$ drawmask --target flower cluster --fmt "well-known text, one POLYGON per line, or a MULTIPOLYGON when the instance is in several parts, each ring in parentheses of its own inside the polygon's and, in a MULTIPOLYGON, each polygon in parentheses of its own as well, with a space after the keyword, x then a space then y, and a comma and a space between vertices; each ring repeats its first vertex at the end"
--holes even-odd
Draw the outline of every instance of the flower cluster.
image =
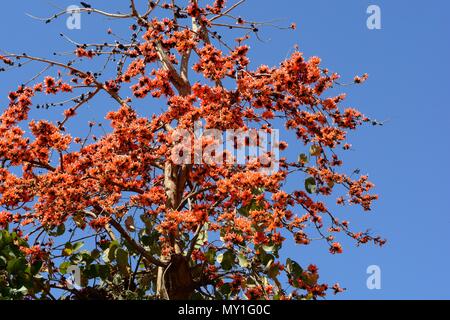
MULTIPOLYGON (((339 206, 356 205, 369 212, 378 196, 372 193, 375 186, 366 175, 345 173, 341 154, 352 148, 347 134, 370 120, 355 108, 344 106, 346 95, 335 93, 340 76, 323 67, 319 57, 306 58, 298 49, 278 65, 253 67, 249 58, 248 36, 239 37, 236 45, 221 45, 226 42, 215 29, 221 26, 216 21, 224 16, 233 19, 226 11, 226 0, 217 0, 207 5, 200 5, 198 1, 190 1, 183 7, 173 4, 150 5, 149 10, 167 10, 171 15, 139 16, 130 29, 130 41, 126 43, 83 45, 77 47, 73 56, 93 59, 96 63, 106 56, 105 70, 112 59, 116 61, 113 70, 83 71, 78 59, 58 64, 58 76, 38 75, 31 86, 22 85, 8 95, 9 103, 0 116, 0 228, 13 227, 19 234, 39 238, 41 229, 48 242, 22 250, 34 260, 59 247, 52 242, 65 232, 79 232, 111 256, 116 242, 104 239, 121 237, 129 252, 128 258, 141 257, 136 266, 145 268, 145 274, 154 269, 155 259, 176 264, 184 253, 189 267, 185 277, 193 283, 214 287, 223 298, 322 298, 328 290, 338 293, 344 291, 338 284, 331 286, 319 283, 318 268, 312 264, 305 270, 292 261, 281 261, 279 252, 288 240, 302 246, 321 240, 332 255, 344 252, 342 236, 348 236, 358 245, 371 242, 382 246, 386 241, 367 232, 354 232, 347 221, 341 221, 339 210, 332 210, 336 196, 339 206), (198 122, 207 129, 251 131, 256 128, 270 134, 274 128, 285 127, 283 134, 292 137, 275 145, 283 154, 279 161, 279 171, 271 174, 263 173, 261 160, 236 164, 226 160, 223 164, 176 164, 171 157, 173 151, 196 150, 173 133, 182 128, 192 137, 198 122), (75 117, 82 119, 81 107, 95 104, 95 97, 100 92, 111 98, 111 105, 105 114, 95 111, 95 118, 103 118, 109 123, 105 128, 90 122, 85 131, 67 124, 75 117), (66 95, 62 104, 74 103, 63 109, 60 122, 44 114, 41 119, 28 120, 34 98, 50 99, 66 95), (280 289, 282 276, 286 277, 293 288, 290 293, 280 289), (286 150, 299 150, 298 159, 288 159, 286 150)), ((248 138, 243 141, 233 140, 234 152, 242 147, 259 149, 261 140, 248 138)), ((197 142, 205 148, 217 142, 214 137, 197 137, 197 142)), ((257 26, 236 17, 237 26, 257 32, 257 26)), ((354 83, 363 83, 369 76, 354 77, 354 83)), ((0 61, 12 65, 11 59, 0 55, 0 61)), ((120 272, 129 276, 129 268, 120 266, 120 272)), ((232 151, 224 152, 225 158, 232 159, 232 151)), ((166 279, 178 278, 171 273, 166 279)))

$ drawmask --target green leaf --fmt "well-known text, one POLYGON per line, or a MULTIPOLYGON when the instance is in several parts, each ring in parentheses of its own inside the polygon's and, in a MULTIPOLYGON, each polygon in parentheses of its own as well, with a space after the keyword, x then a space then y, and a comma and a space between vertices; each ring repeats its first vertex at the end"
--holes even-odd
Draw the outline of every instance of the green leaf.
POLYGON ((62 255, 65 256, 69 256, 73 253, 72 244, 68 242, 65 244, 65 248, 62 251, 62 255))
POLYGON ((311 146, 309 151, 312 156, 320 156, 322 151, 322 148, 321 147, 316 145, 313 145, 311 146))
POLYGON ((13 259, 8 262, 6 270, 8 270, 6 271, 13 274, 17 273, 21 273, 25 271, 27 267, 27 262, 25 258, 22 257, 20 258, 13 259))
POLYGON ((213 265, 215 261, 216 250, 213 248, 209 248, 207 252, 206 251, 205 256, 209 264, 213 265))
POLYGON ((110 274, 110 269, 108 265, 97 265, 99 277, 103 280, 109 279, 108 278, 110 274))
POLYGON ((68 259, 70 260, 72 264, 76 265, 82 262, 83 260, 83 255, 79 253, 78 253, 71 255, 72 256, 68 259))
POLYGON ((0 269, 4 269, 7 265, 7 261, 8 263, 7 259, 3 256, 0 256, 0 269))
POLYGON ((119 243, 116 241, 112 241, 109 246, 109 248, 105 250, 102 256, 103 260, 108 263, 109 262, 113 261, 115 258, 116 257, 115 252, 119 246, 119 243))
POLYGON ((233 266, 235 259, 235 257, 232 251, 229 251, 225 252, 221 266, 222 266, 224 270, 231 270, 233 266))
POLYGON ((72 247, 73 251, 74 252, 78 251, 80 249, 84 246, 84 242, 76 242, 78 243, 74 243, 72 247))
POLYGON ((316 193, 317 189, 317 187, 315 178, 311 177, 309 177, 309 178, 305 180, 305 188, 307 192, 311 194, 316 193))
POLYGON ((121 248, 118 248, 116 251, 116 257, 117 265, 121 274, 125 276, 126 276, 129 274, 128 263, 128 252, 121 248))
POLYGON ((243 216, 246 217, 249 215, 250 207, 248 206, 244 207, 242 207, 238 209, 238 213, 243 216))
POLYGON ((13 289, 11 290, 11 294, 12 296, 21 297, 25 296, 28 292, 28 290, 25 286, 21 286, 21 287, 17 289, 13 289))
POLYGON ((61 263, 59 267, 59 269, 61 273, 61 274, 65 274, 67 273, 67 269, 72 265, 72 263, 67 261, 62 263, 61 263))
POLYGON ((275 259, 275 257, 271 254, 265 252, 267 251, 261 250, 260 249, 258 256, 259 259, 264 266, 264 267, 268 268, 273 262, 275 259))
POLYGON ((239 265, 243 268, 248 268, 250 264, 248 260, 244 254, 239 254, 238 257, 239 265))
POLYGON ((54 236, 60 236, 64 234, 65 230, 65 225, 63 224, 59 224, 61 225, 58 225, 55 231, 53 231, 49 232, 49 235, 54 236))
POLYGON ((69 242, 68 241, 65 245, 65 247, 62 251, 62 255, 65 256, 69 256, 71 255, 80 249, 85 244, 82 242, 78 242, 73 244, 69 242))
POLYGON ((111 243, 110 241, 106 241, 98 243, 98 245, 103 251, 107 249, 111 243))
POLYGON ((142 244, 145 246, 150 246, 152 243, 152 237, 148 235, 142 235, 140 239, 142 244))
POLYGON ((222 285, 219 290, 221 294, 222 294, 226 297, 228 297, 231 292, 231 287, 229 283, 226 283, 222 285))
POLYGON ((298 162, 301 164, 305 164, 309 162, 308 156, 306 154, 302 153, 303 154, 300 154, 298 158, 298 162))
POLYGON ((262 247, 265 252, 270 253, 274 252, 276 247, 274 245, 270 246, 269 245, 266 245, 262 246, 262 247))
POLYGON ((109 258, 109 251, 110 251, 108 247, 107 249, 105 249, 102 255, 102 259, 105 263, 109 263, 111 262, 109 258))
POLYGON ((86 265, 90 264, 95 261, 94 260, 91 255, 91 252, 87 250, 84 250, 78 253, 78 254, 81 258, 82 261, 85 262, 86 265))
POLYGON ((202 294, 198 292, 194 292, 191 296, 190 299, 195 301, 199 301, 204 300, 204 298, 202 294))
POLYGON ((301 278, 305 284, 307 284, 309 286, 313 286, 317 283, 318 275, 319 274, 312 274, 308 276, 302 276, 301 278))
POLYGON ((221 254, 217 256, 217 260, 221 265, 223 269, 227 271, 232 269, 235 259, 235 257, 232 251, 227 251, 223 254, 221 254))
POLYGON ((197 249, 201 248, 208 240, 208 223, 207 225, 206 223, 201 232, 200 232, 195 245, 194 248, 197 249))
POLYGON ((276 257, 280 256, 279 255, 278 252, 280 248, 280 245, 277 245, 274 244, 270 245, 263 245, 262 248, 266 253, 272 254, 276 257))
POLYGON ((43 264, 43 262, 38 260, 39 261, 35 261, 30 267, 30 273, 33 275, 37 275, 39 272, 43 264))
POLYGON ((98 272, 97 265, 90 265, 86 267, 83 273, 84 276, 88 279, 93 279, 98 277, 99 276, 98 272))
POLYGON ((99 258, 100 256, 100 251, 98 249, 94 249, 93 251, 92 249, 91 255, 90 253, 92 259, 95 260, 99 258))
POLYGON ((118 264, 121 265, 127 265, 128 263, 128 254, 124 249, 120 248, 118 248, 115 253, 116 259, 118 264))
POLYGON ((288 258, 286 262, 286 269, 289 274, 294 277, 297 278, 301 277, 303 270, 301 266, 296 262, 288 258))
POLYGON ((86 223, 82 215, 78 214, 78 215, 73 216, 73 221, 75 222, 76 226, 82 229, 84 229, 86 225, 86 223))
POLYGON ((256 195, 260 195, 264 193, 265 191, 265 189, 261 187, 257 187, 259 188, 256 188, 252 190, 252 194, 256 195))

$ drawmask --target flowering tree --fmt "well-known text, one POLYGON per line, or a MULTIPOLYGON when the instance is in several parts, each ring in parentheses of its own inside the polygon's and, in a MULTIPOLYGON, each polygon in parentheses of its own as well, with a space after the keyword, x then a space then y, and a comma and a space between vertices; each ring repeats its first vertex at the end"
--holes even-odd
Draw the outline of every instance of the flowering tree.
MULTIPOLYGON (((0 274, 15 281, 3 296, 45 298, 65 297, 79 299, 121 298, 190 299, 294 299, 323 297, 330 288, 340 293, 341 287, 319 283, 317 266, 303 266, 279 252, 286 240, 307 246, 313 240, 322 240, 332 254, 341 254, 342 248, 335 238, 339 232, 354 239, 357 245, 368 243, 385 244, 381 238, 351 230, 347 221, 340 221, 338 212, 331 212, 325 203, 326 197, 336 197, 339 205, 355 204, 368 211, 377 196, 369 193, 373 186, 365 175, 340 173, 340 154, 352 146, 346 142, 347 132, 366 122, 375 123, 355 109, 341 107, 345 94, 331 95, 326 91, 339 85, 339 75, 321 67, 319 57, 306 58, 297 50, 277 67, 250 67, 248 40, 263 24, 249 21, 234 14, 243 0, 229 6, 222 0, 202 6, 194 0, 179 5, 176 1, 147 1, 142 9, 131 0, 129 13, 109 13, 84 2, 78 12, 100 15, 129 22, 129 39, 83 44, 61 35, 74 46, 70 60, 40 58, 27 54, 2 53, 2 71, 23 66, 27 62, 42 64, 45 69, 9 94, 9 103, 0 116, 0 229, 0 274), (274 148, 243 163, 236 163, 230 150, 220 152, 222 163, 208 161, 200 152, 200 161, 177 161, 180 152, 198 158, 200 150, 219 144, 215 137, 195 134, 196 122, 206 129, 235 130, 245 133, 258 129, 256 136, 233 140, 233 148, 260 147, 261 133, 270 134, 283 126, 283 134, 296 136, 298 143, 293 148, 302 149, 295 161, 274 157, 274 150, 284 151, 289 147, 285 141, 276 142, 274 148), (104 103, 106 94, 110 111, 104 115, 111 126, 82 121, 80 114, 84 106, 104 103), (136 110, 141 101, 159 104, 150 117, 140 116, 136 110), (42 108, 42 119, 31 120, 28 115, 33 108, 42 108), (64 108, 59 121, 49 121, 46 114, 64 108), (284 186, 289 179, 302 182, 292 191, 284 186), (231 39, 230 33, 242 30, 241 38, 231 39), (186 135, 195 143, 180 144, 186 135), (68 274, 75 271, 75 283, 68 274)), ((42 20, 49 24, 64 15, 65 11, 42 20)), ((353 79, 355 83, 363 83, 367 75, 353 79)), ((107 37, 115 37, 114 31, 108 28, 107 37)), ((219 155, 216 148, 209 158, 219 155)))

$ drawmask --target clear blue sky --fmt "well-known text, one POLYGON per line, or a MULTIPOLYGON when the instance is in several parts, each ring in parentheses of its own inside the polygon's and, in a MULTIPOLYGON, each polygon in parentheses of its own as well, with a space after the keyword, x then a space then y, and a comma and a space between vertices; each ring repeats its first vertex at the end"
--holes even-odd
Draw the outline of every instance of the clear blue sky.
MULTIPOLYGON (((331 70, 340 72, 344 79, 351 79, 355 74, 370 73, 369 81, 362 86, 343 89, 350 95, 346 105, 357 107, 370 117, 387 121, 383 127, 366 127, 350 137, 355 150, 346 156, 347 169, 360 168, 362 173, 368 173, 377 186, 380 198, 370 215, 357 210, 341 211, 357 230, 370 228, 388 239, 388 245, 382 249, 369 246, 355 248, 345 241, 345 253, 338 256, 330 256, 322 243, 307 248, 289 247, 289 253, 303 264, 314 263, 320 268, 322 280, 326 282, 338 281, 349 290, 337 298, 361 299, 424 298, 450 298, 450 187, 450 142, 450 111, 447 94, 450 90, 450 39, 447 34, 450 29, 450 2, 446 0, 414 1, 402 0, 346 0, 342 1, 326 0, 303 1, 293 0, 249 0, 240 11, 241 15, 258 20, 282 19, 278 24, 297 23, 298 29, 294 32, 265 28, 260 36, 266 41, 253 43, 253 63, 273 65, 286 58, 294 44, 298 44, 306 56, 318 55, 331 70), (366 9, 371 3, 380 6, 382 14, 382 30, 368 30, 366 26, 366 9), (370 265, 379 265, 382 272, 382 289, 371 291, 366 288, 366 268, 370 265)), ((54 13, 51 0, 3 1, 1 11, 0 48, 15 52, 46 56, 56 50, 67 51, 69 47, 57 34, 64 32, 76 40, 101 39, 109 23, 103 17, 101 23, 85 18, 81 30, 68 31, 65 27, 65 19, 48 26, 26 17, 25 12, 43 16, 54 13)), ((0 103, 5 106, 7 92, 31 75, 25 71, 0 74, 0 103)), ((77 1, 53 1, 58 6, 64 8, 77 1)), ((91 1, 100 8, 106 8, 102 1, 91 1)), ((115 1, 125 9, 127 1, 115 1)))

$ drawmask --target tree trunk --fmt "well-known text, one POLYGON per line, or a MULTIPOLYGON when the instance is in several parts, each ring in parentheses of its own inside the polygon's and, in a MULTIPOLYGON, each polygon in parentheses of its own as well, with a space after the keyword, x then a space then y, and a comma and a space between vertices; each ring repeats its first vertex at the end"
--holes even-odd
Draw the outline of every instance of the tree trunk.
POLYGON ((186 300, 190 299, 195 289, 194 281, 193 281, 188 259, 181 255, 172 255, 168 267, 164 268, 158 268, 157 291, 160 299, 171 300, 186 300))
MULTIPOLYGON (((188 300, 194 292, 194 283, 189 265, 189 257, 184 257, 178 243, 178 233, 170 235, 170 240, 173 252, 171 256, 162 257, 162 261, 167 263, 168 267, 159 267, 157 277, 157 294, 160 299, 173 300, 188 300)), ((167 210, 176 210, 180 204, 186 181, 187 173, 187 167, 174 165, 168 161, 165 167, 165 175, 164 180, 165 190, 167 198, 166 205, 167 210)))

